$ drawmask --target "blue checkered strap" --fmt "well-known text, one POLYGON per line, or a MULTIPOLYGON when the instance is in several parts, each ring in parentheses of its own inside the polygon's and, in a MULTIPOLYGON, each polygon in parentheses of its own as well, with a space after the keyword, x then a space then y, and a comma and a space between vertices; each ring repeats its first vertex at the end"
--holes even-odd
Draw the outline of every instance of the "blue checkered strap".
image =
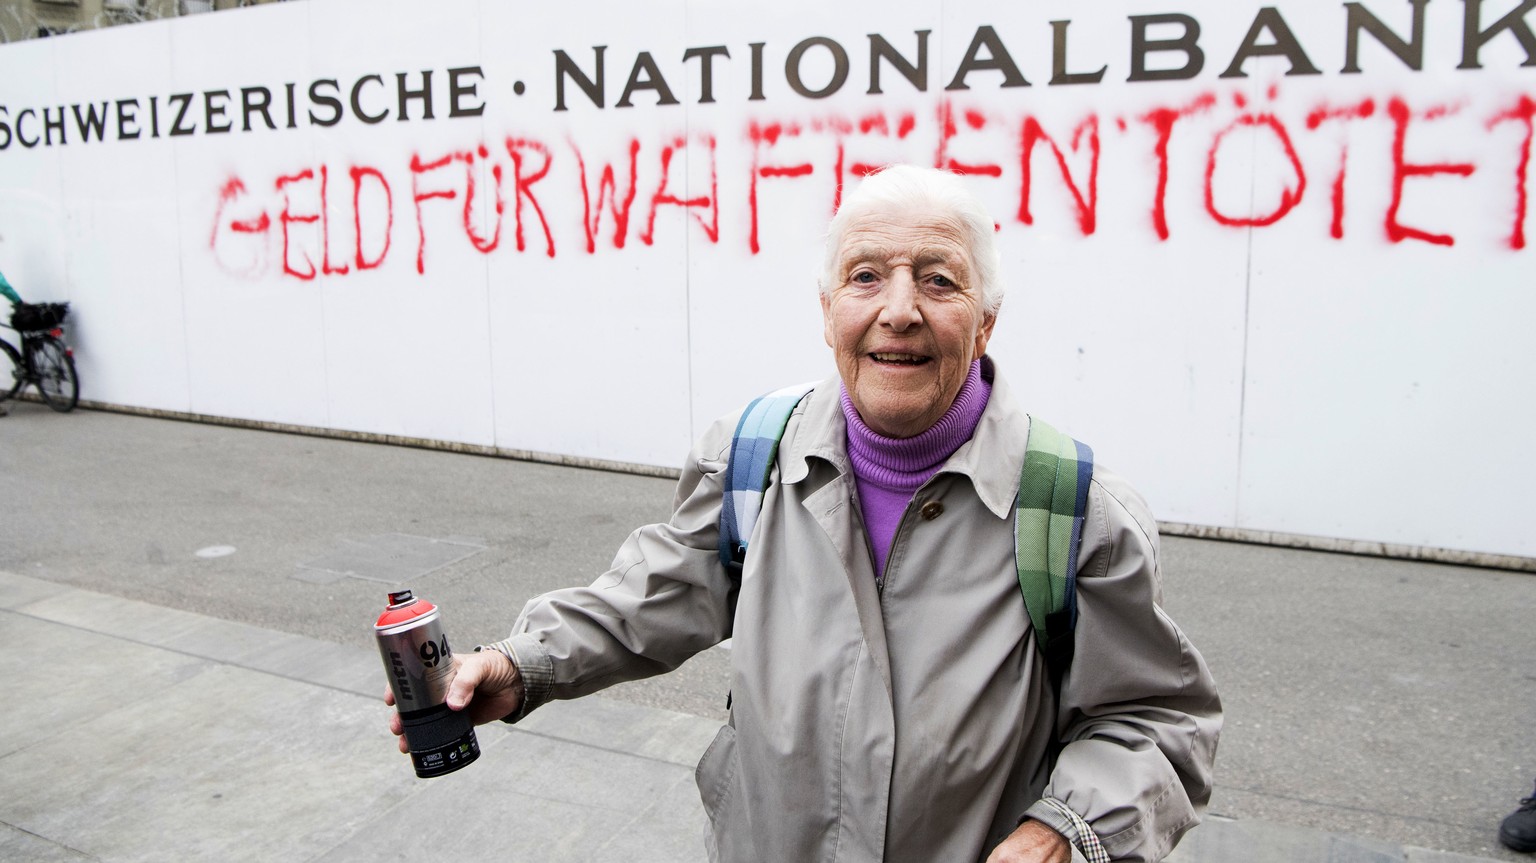
POLYGON ((814 387, 813 382, 780 389, 753 400, 743 412, 732 440, 727 468, 721 519, 719 548, 721 561, 730 572, 739 573, 746 554, 747 546, 762 507, 763 495, 768 485, 779 445, 790 417, 798 404, 814 387))

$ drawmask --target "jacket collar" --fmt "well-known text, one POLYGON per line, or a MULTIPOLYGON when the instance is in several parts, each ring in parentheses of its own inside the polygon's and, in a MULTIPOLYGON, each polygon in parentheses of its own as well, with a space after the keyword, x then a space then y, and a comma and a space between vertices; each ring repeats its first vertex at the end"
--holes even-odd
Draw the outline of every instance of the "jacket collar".
MULTIPOLYGON (((970 481, 982 503, 999 518, 1008 518, 1014 507, 1023 462, 1029 419, 1019 407, 991 358, 983 356, 981 374, 993 385, 990 398, 973 436, 950 457, 938 473, 964 476, 970 481)), ((827 463, 841 475, 853 473, 846 449, 846 422, 841 411, 839 378, 834 377, 819 383, 797 408, 785 437, 786 451, 780 461, 783 482, 791 484, 804 480, 810 474, 812 457, 827 463)))
POLYGON ((840 379, 835 376, 818 383, 810 394, 799 403, 792 416, 784 438, 788 450, 780 459, 782 481, 790 485, 804 480, 810 472, 809 458, 816 458, 828 463, 840 474, 852 474, 851 465, 846 450, 846 421, 842 413, 840 401, 840 379))

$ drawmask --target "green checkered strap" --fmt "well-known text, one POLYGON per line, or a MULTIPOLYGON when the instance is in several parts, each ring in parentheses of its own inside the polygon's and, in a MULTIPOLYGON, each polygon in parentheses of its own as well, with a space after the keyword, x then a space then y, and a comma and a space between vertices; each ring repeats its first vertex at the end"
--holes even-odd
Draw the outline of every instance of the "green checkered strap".
POLYGON ((1061 681, 1073 655, 1073 632, 1077 615, 1075 585, 1079 550, 1093 466, 1092 448, 1064 434, 1038 418, 1031 416, 1025 456, 1015 508, 1016 564, 1021 591, 1055 692, 1059 692, 1061 681))

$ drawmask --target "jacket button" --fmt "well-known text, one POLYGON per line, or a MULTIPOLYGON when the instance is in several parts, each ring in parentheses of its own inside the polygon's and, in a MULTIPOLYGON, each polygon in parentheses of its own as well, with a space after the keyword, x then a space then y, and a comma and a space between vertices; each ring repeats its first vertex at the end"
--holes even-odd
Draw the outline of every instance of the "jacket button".
POLYGON ((921 516, 926 520, 932 521, 944 512, 944 507, 942 503, 938 501, 929 501, 922 506, 920 510, 921 516))

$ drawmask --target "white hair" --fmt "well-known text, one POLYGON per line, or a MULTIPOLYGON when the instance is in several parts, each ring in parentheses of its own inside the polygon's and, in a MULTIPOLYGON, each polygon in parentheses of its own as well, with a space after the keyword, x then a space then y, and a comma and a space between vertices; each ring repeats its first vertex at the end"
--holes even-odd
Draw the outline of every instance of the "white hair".
POLYGON ((985 309, 995 315, 1003 303, 1004 287, 999 277, 1000 257, 994 237, 995 224, 983 205, 965 186, 960 175, 943 170, 906 165, 892 165, 866 177, 853 192, 844 198, 841 206, 829 225, 825 241, 823 269, 818 285, 824 297, 841 281, 840 256, 842 241, 850 224, 858 218, 879 211, 937 212, 953 219, 958 223, 975 268, 974 279, 985 309))

